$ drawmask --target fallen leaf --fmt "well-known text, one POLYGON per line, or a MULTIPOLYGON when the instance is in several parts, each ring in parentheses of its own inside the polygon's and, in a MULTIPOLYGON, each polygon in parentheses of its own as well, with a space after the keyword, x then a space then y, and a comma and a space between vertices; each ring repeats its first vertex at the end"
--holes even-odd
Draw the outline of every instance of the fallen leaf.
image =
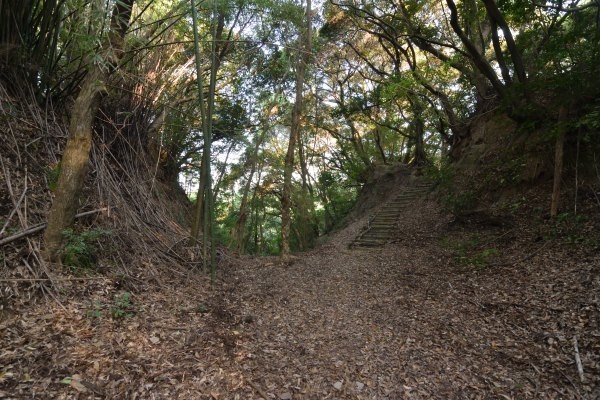
POLYGON ((156 344, 160 343, 160 338, 159 338, 156 336, 151 336, 150 339, 149 339, 152 344, 156 344))
POLYGON ((62 380, 61 383, 68 385, 80 392, 87 392, 87 387, 82 384, 80 375, 76 374, 71 377, 67 377, 62 380))

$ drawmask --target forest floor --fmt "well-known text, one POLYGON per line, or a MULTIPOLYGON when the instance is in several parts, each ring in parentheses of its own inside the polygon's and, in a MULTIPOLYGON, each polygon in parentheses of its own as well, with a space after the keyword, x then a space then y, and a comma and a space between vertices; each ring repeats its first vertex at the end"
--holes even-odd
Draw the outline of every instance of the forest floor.
POLYGON ((65 283, 60 301, 28 302, 0 320, 0 398, 19 399, 417 399, 600 399, 600 254, 597 242, 553 237, 551 227, 544 233, 524 219, 499 220, 479 214, 457 221, 431 200, 402 215, 398 231, 393 241, 381 248, 349 250, 348 246, 365 222, 359 218, 315 250, 298 255, 291 264, 281 264, 277 258, 247 256, 228 260, 212 289, 203 274, 195 272, 137 285, 105 278, 65 283), (577 358, 581 360, 583 375, 578 373, 577 358))

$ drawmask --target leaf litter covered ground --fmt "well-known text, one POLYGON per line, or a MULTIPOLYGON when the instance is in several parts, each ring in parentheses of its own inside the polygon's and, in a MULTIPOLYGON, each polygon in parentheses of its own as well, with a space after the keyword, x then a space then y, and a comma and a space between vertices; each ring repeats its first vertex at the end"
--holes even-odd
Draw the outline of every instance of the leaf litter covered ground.
POLYGON ((20 399, 490 399, 596 399, 600 396, 599 255, 597 242, 574 243, 545 236, 518 219, 507 222, 475 215, 471 219, 453 220, 431 200, 402 215, 395 237, 381 249, 348 249, 348 245, 366 222, 358 219, 314 251, 298 255, 291 264, 281 264, 277 258, 248 257, 224 259, 218 283, 212 289, 201 273, 175 273, 161 282, 121 282, 113 278, 64 283, 61 301, 23 303, 10 314, 5 312, 0 323, 0 397, 20 399), (577 352, 583 368, 583 377, 578 373, 577 352))

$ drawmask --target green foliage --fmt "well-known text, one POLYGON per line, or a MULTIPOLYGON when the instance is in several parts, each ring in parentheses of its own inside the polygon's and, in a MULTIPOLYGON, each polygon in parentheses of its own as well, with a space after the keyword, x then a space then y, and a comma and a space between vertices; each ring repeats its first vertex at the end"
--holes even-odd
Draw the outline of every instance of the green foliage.
POLYGON ((597 135, 600 130, 600 104, 595 104, 590 107, 575 123, 575 127, 583 129, 587 132, 595 132, 597 135))
POLYGON ((203 303, 199 303, 197 307, 197 311, 202 314, 205 314, 209 312, 210 310, 210 309, 207 304, 203 303))
POLYGON ((95 302, 92 307, 92 308, 87 311, 86 315, 90 318, 94 320, 98 320, 102 319, 103 315, 103 308, 101 303, 95 302))
POLYGON ((451 166, 445 162, 440 163, 442 164, 429 166, 425 171, 425 176, 441 191, 443 201, 448 210, 454 214, 457 215, 474 208, 477 203, 477 191, 466 189, 458 192, 454 183, 455 179, 455 174, 451 166))
POLYGON ((432 164, 426 167, 424 171, 425 177, 437 187, 444 189, 446 189, 452 186, 452 182, 454 178, 454 172, 450 166, 448 162, 443 161, 438 164, 432 164))
POLYGON ((112 302, 108 304, 103 304, 99 302, 94 302, 88 310, 86 314, 90 319, 99 320, 107 316, 111 317, 115 320, 119 320, 133 317, 139 310, 134 306, 131 292, 123 291, 114 295, 112 302))
POLYGON ((135 309, 132 304, 132 297, 130 292, 125 291, 120 293, 116 294, 114 298, 113 304, 110 308, 110 314, 113 319, 121 319, 128 318, 132 317, 135 313, 135 309))
POLYGON ((108 230, 95 229, 77 233, 72 229, 68 229, 63 232, 66 242, 63 252, 63 262, 72 272, 79 273, 89 271, 95 263, 96 259, 96 243, 100 237, 113 233, 108 230))
POLYGON ((52 166, 50 166, 46 167, 46 174, 48 185, 48 187, 53 193, 56 189, 61 170, 61 164, 60 162, 52 166))
POLYGON ((445 198, 445 202, 448 207, 452 213, 456 214, 460 214, 466 211, 471 210, 476 206, 477 202, 477 193, 472 190, 465 190, 459 193, 453 192, 448 193, 445 198))
POLYGON ((462 264, 466 266, 473 266, 479 269, 486 268, 489 264, 489 258, 490 258, 498 254, 498 250, 494 248, 489 248, 474 253, 470 255, 464 255, 458 256, 457 260, 462 264))
POLYGON ((570 245, 576 245, 580 244, 592 246, 600 246, 600 235, 594 228, 594 224, 589 222, 585 214, 575 214, 571 212, 564 212, 557 215, 553 222, 549 232, 545 235, 545 239, 560 240, 570 245))
POLYGON ((319 225, 319 231, 327 233, 338 226, 343 219, 350 211, 355 203, 357 194, 355 189, 347 185, 341 174, 333 171, 322 171, 319 176, 317 187, 321 201, 316 208, 317 218, 319 225))
POLYGON ((462 269, 471 268, 482 269, 488 267, 490 264, 490 259, 499 254, 496 248, 482 248, 481 240, 476 234, 466 239, 457 241, 445 240, 441 245, 454 251, 453 259, 456 264, 456 266, 462 269))

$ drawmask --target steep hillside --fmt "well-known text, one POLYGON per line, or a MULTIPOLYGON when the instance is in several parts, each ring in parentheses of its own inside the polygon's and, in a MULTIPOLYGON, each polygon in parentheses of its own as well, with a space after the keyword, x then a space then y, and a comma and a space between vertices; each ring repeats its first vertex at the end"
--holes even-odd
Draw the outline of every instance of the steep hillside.
POLYGON ((553 185, 556 145, 560 129, 564 129, 565 135, 563 150, 563 167, 561 171, 561 190, 560 213, 596 213, 600 197, 600 171, 597 166, 600 155, 600 143, 597 139, 597 132, 583 129, 577 126, 580 121, 576 115, 562 125, 554 122, 555 116, 549 116, 546 124, 517 123, 499 109, 477 117, 469 122, 465 138, 454 146, 448 168, 435 177, 442 184, 450 188, 458 207, 467 209, 477 207, 511 208, 516 202, 529 203, 528 196, 547 196, 545 200, 541 198, 531 199, 536 207, 543 207, 549 214, 553 185))
POLYGON ((4 133, 0 138, 0 199, 0 255, 4 266, 0 271, 2 282, 2 315, 17 313, 24 302, 39 300, 42 293, 54 298, 59 292, 68 295, 72 289, 77 294, 88 281, 105 280, 111 283, 107 295, 111 296, 123 286, 132 290, 153 280, 157 282, 172 278, 174 272, 185 273, 198 262, 198 254, 194 248, 187 248, 188 202, 180 188, 160 180, 152 160, 144 156, 144 149, 127 148, 136 155, 127 158, 108 136, 98 137, 93 150, 86 186, 77 211, 78 215, 74 229, 69 231, 61 265, 49 264, 43 261, 41 237, 60 166, 59 160, 66 137, 64 111, 37 107, 34 99, 27 96, 11 96, 0 86, 0 128, 4 133))

